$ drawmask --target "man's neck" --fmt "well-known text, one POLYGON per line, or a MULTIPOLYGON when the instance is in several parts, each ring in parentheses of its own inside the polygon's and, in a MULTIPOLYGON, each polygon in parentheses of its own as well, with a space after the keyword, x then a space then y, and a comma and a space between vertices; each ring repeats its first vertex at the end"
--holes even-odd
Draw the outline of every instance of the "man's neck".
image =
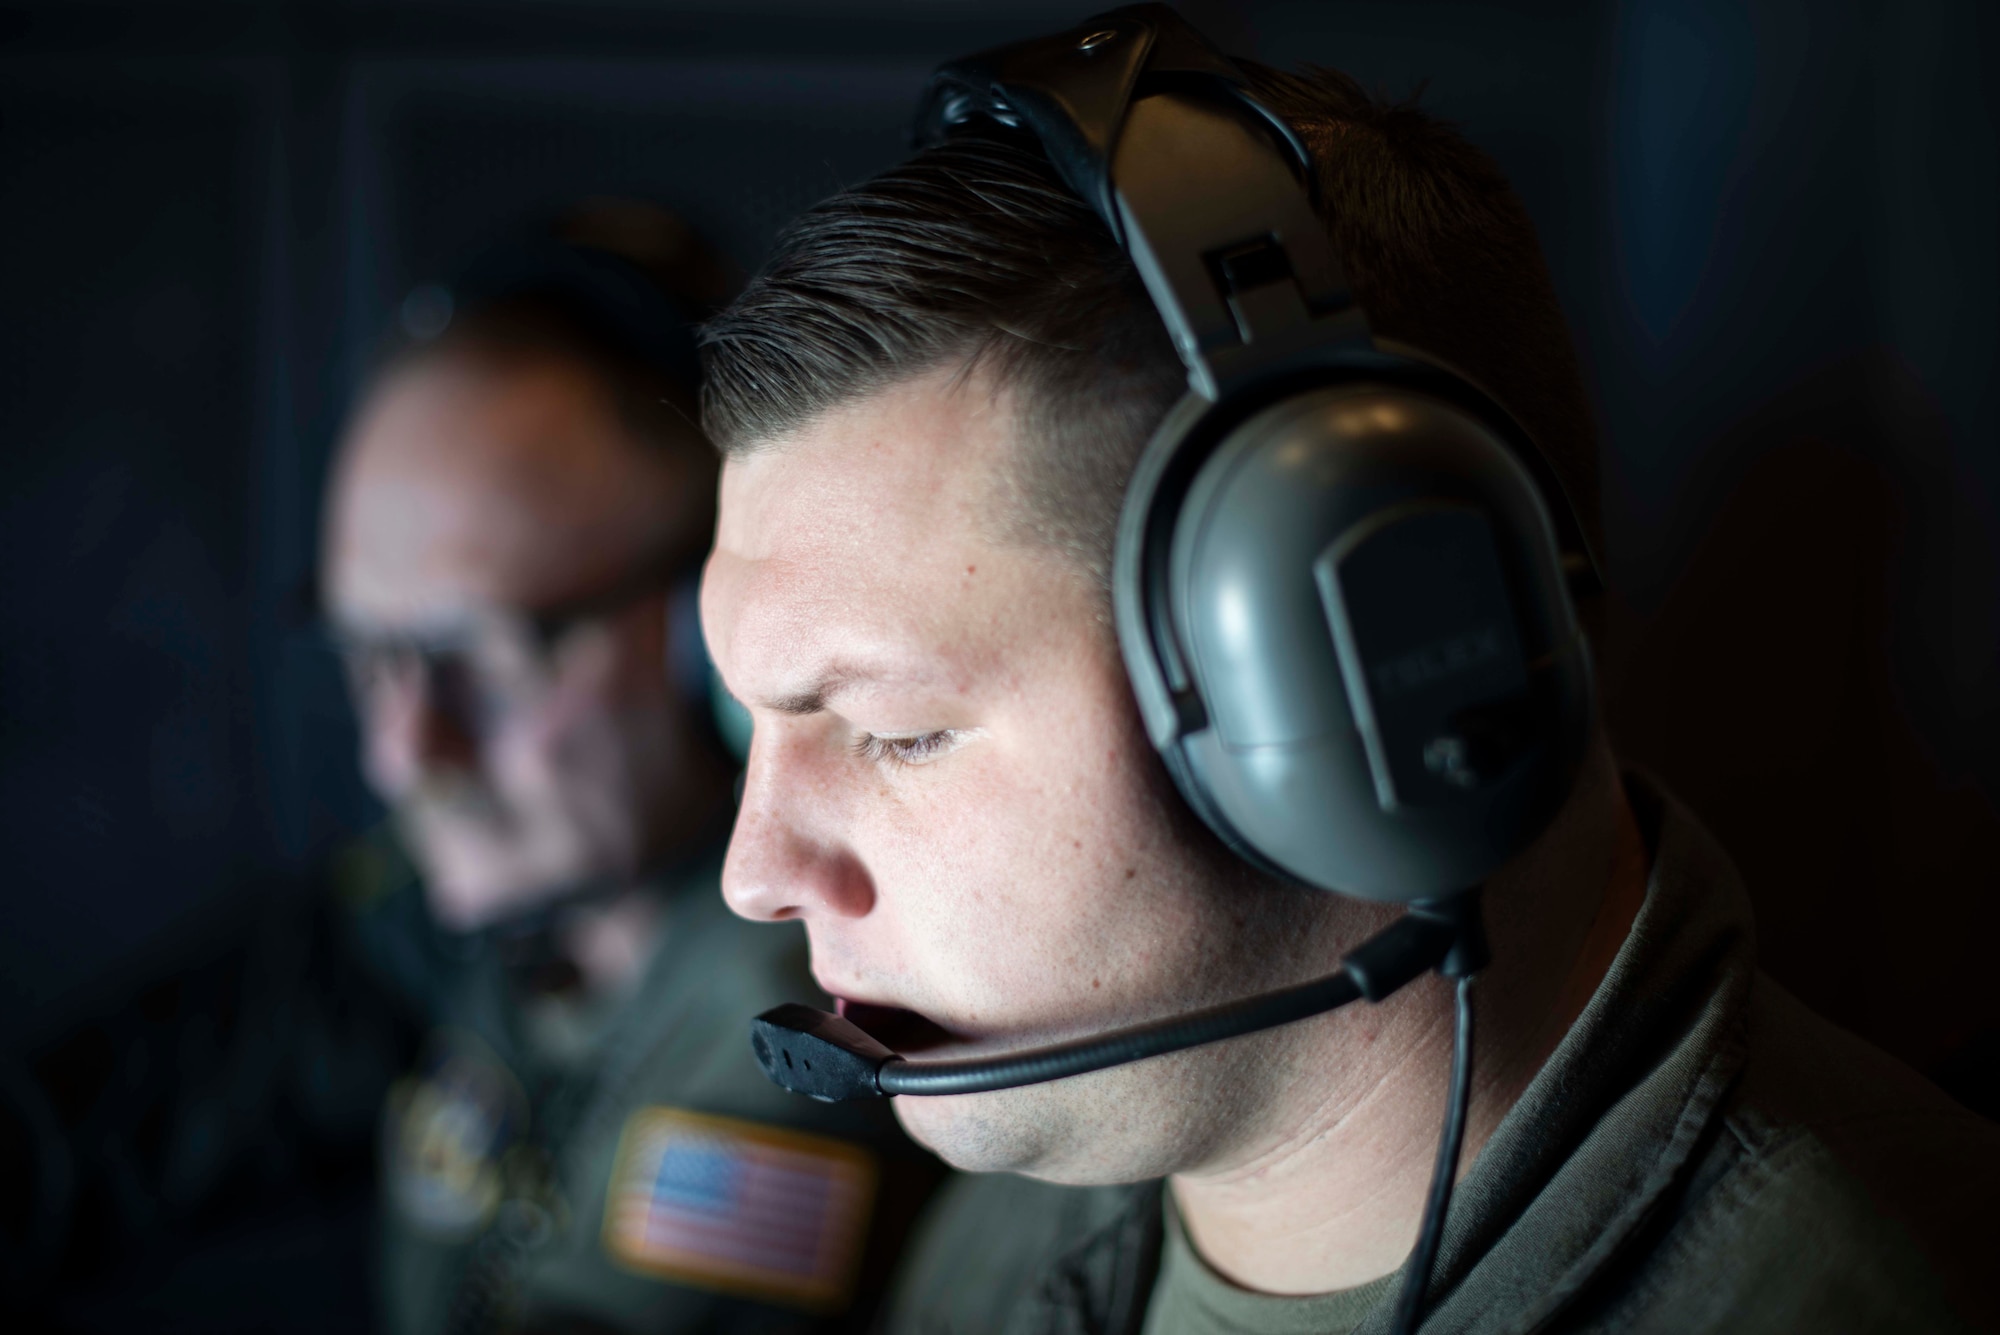
MULTIPOLYGON (((1329 1075, 1288 1089, 1289 1104, 1259 1143, 1211 1168, 1173 1176, 1172 1189, 1189 1237, 1210 1265, 1244 1288, 1279 1294, 1321 1294, 1365 1283, 1400 1268, 1416 1236, 1439 1133, 1451 1047, 1449 988, 1436 977, 1419 981, 1380 1007, 1344 1013, 1323 1031, 1334 1050, 1318 1052, 1315 1066, 1329 1075)), ((1487 888, 1487 913, 1495 962, 1475 985, 1480 1035, 1461 1171, 1467 1168, 1583 1009, 1624 940, 1646 892, 1647 854, 1608 752, 1599 747, 1586 766, 1575 795, 1549 833, 1487 888)))

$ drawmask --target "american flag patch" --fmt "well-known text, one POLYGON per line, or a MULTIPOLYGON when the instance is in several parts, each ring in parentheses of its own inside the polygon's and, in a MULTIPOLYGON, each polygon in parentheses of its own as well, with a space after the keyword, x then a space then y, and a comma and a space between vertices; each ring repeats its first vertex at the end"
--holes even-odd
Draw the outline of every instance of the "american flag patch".
POLYGON ((649 1107, 632 1114, 624 1127, 612 1175, 602 1235, 608 1253, 629 1268, 675 1281, 825 1312, 845 1308, 862 1250, 877 1177, 876 1161, 866 1151, 842 1141, 666 1107, 649 1107))

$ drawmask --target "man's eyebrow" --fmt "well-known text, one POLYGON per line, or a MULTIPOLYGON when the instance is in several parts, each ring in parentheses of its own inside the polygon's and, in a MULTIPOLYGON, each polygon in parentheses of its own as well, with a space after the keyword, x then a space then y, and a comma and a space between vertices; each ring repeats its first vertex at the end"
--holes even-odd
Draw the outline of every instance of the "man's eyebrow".
POLYGON ((817 714, 828 709, 830 701, 847 691, 851 687, 888 681, 908 681, 914 678, 898 670, 851 664, 831 665, 801 691, 763 698, 759 703, 765 708, 778 713, 797 716, 817 714))
POLYGON ((802 716, 822 712, 826 706, 826 689, 816 687, 797 694, 767 699, 764 703, 765 707, 778 713, 802 716))
POLYGON ((845 668, 834 668, 824 672, 808 687, 795 693, 767 698, 761 703, 767 708, 778 713, 799 716, 820 713, 828 707, 828 700, 859 678, 867 675, 845 668))

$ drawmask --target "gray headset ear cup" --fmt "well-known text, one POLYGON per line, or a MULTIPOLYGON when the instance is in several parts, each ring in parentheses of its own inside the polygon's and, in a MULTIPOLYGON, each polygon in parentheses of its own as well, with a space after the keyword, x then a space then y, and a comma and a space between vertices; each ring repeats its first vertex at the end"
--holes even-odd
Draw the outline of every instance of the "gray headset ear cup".
POLYGON ((1565 800, 1594 717, 1588 659, 1567 594, 1553 528, 1533 480, 1513 455, 1520 443, 1453 401, 1366 378, 1294 394, 1250 415, 1207 449, 1194 414, 1171 417, 1136 474, 1121 535, 1117 580, 1121 641, 1155 741, 1188 802, 1222 839, 1255 863, 1327 889, 1388 902, 1435 897, 1475 885, 1536 837, 1565 800))

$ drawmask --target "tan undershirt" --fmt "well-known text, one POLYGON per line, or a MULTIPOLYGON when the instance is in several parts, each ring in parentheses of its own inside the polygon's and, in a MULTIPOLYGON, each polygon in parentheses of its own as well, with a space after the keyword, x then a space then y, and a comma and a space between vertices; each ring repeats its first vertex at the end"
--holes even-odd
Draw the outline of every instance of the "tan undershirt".
POLYGON ((1350 1335, 1378 1304, 1392 1300, 1400 1271, 1350 1289, 1309 1296, 1279 1296, 1243 1290, 1214 1271, 1193 1247, 1179 1218, 1171 1190, 1162 1185, 1165 1233, 1161 1265, 1148 1306, 1142 1335, 1350 1335))

